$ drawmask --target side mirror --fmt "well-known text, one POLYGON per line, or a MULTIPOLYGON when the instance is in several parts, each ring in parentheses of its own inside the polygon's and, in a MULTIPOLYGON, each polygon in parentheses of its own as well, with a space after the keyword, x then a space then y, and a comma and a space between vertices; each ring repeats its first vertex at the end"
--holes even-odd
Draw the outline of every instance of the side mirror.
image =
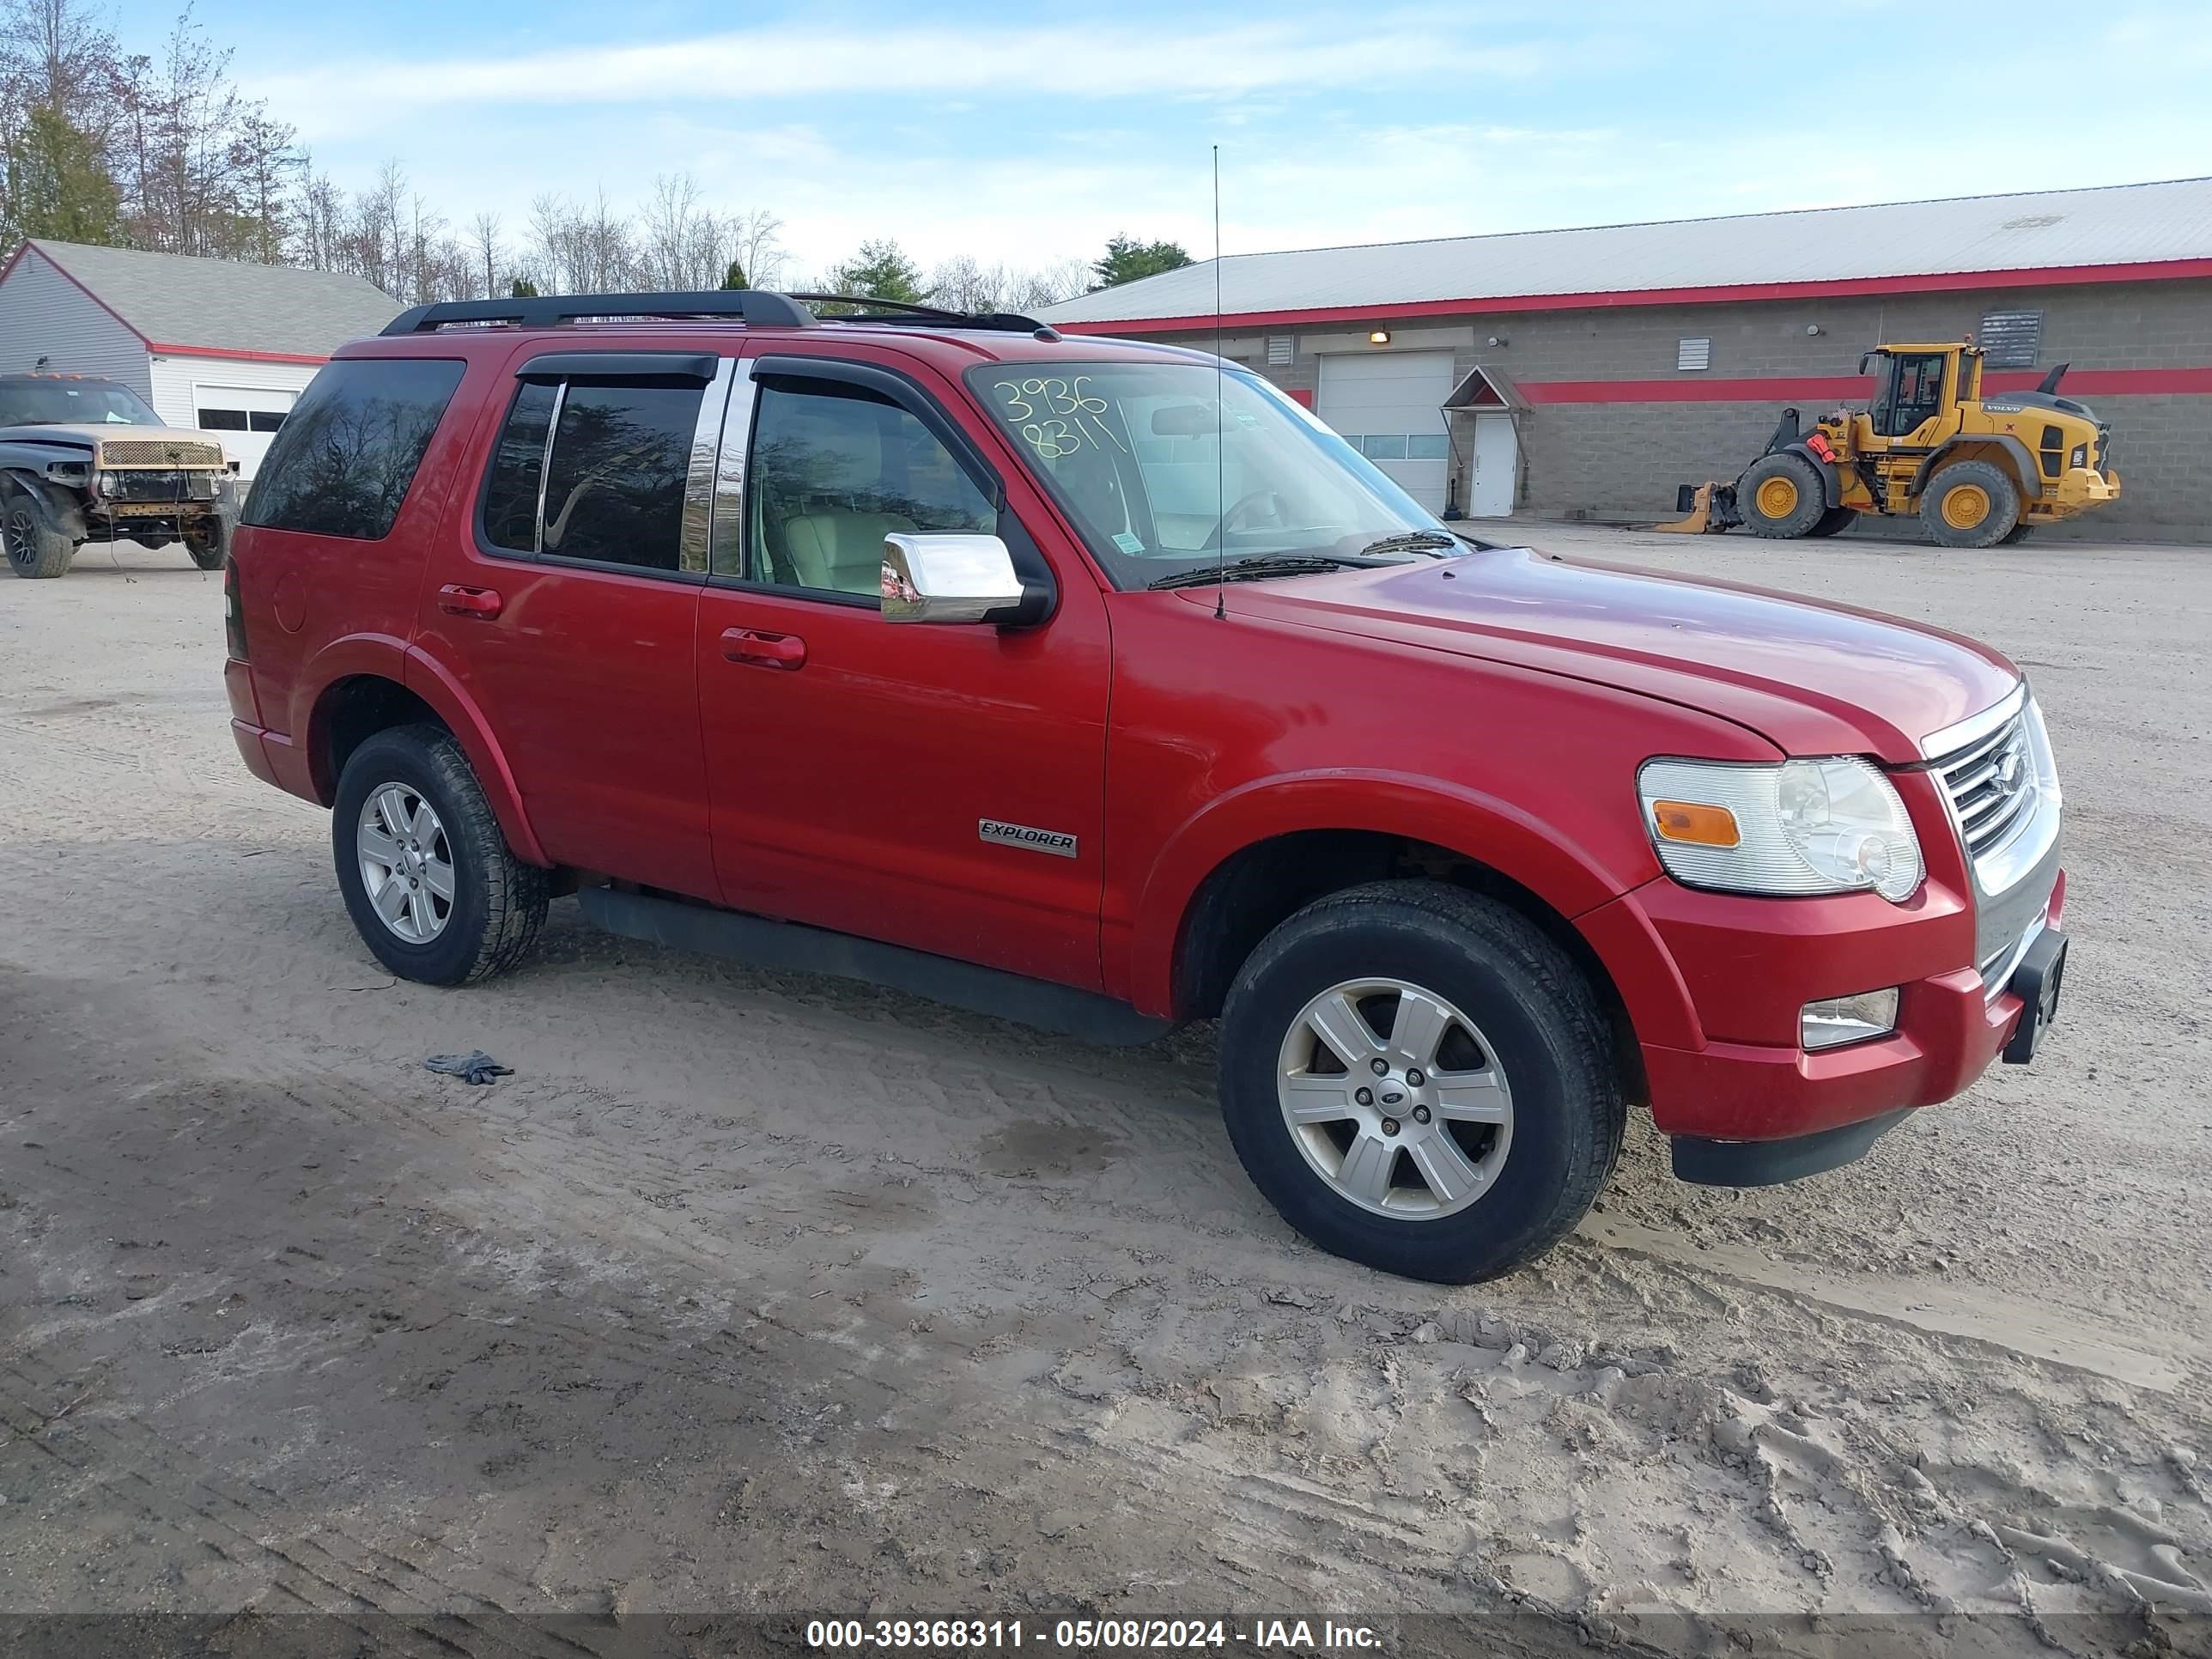
POLYGON ((891 533, 884 538, 881 582, 881 614, 886 622, 975 623, 1011 618, 1025 600, 1024 588, 1006 543, 994 534, 963 533, 891 533))

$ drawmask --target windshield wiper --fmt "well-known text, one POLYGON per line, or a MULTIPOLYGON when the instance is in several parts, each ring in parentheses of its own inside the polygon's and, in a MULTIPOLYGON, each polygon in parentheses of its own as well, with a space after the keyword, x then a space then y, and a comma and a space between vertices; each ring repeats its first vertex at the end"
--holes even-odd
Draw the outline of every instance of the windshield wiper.
POLYGON ((1317 573, 1337 569, 1370 568, 1358 559, 1331 556, 1256 556, 1169 574, 1148 582, 1147 587, 1154 590, 1209 585, 1219 580, 1232 581, 1317 573))
POLYGON ((1365 556, 1398 551, 1440 549, 1455 546, 1459 539, 1449 532, 1440 530, 1418 530, 1385 537, 1365 545, 1360 551, 1365 556))

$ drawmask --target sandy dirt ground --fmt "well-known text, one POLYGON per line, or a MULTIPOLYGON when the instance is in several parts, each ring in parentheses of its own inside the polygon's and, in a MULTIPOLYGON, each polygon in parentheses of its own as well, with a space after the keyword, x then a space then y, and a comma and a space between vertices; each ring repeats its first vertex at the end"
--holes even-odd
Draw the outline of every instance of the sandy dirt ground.
POLYGON ((1857 1617, 1915 1651, 2190 1652, 2212 1626, 2212 1114, 2206 1103, 2212 887, 2212 550, 2030 544, 1981 556, 1853 540, 1794 546, 1530 528, 1567 553, 1749 578, 1929 619, 1992 639, 2028 666, 2048 710, 2068 796, 2073 968, 2051 1048, 1891 1134, 1860 1164, 1801 1186, 1737 1194, 1677 1185, 1644 1121, 1599 1211, 1547 1261, 1504 1282, 1455 1291, 1383 1278, 1316 1252, 1283 1226, 1243 1177, 1212 1104, 1212 1032, 1105 1051, 842 982, 758 974, 596 935, 563 900, 525 971, 461 994, 392 982, 357 943, 332 884, 325 816, 251 780, 233 753, 219 677, 221 587, 170 550, 94 554, 58 582, 0 581, 0 1613, 234 1613, 224 1652, 258 1619, 312 1608, 407 1652, 600 1654, 643 1628, 705 1651, 714 1615, 781 1619, 758 1639, 791 1647, 799 1616, 1329 1615, 1387 1625, 1393 1650, 1831 1652, 1857 1617), (489 1089, 427 1074, 424 1055, 482 1046, 517 1070, 489 1089))

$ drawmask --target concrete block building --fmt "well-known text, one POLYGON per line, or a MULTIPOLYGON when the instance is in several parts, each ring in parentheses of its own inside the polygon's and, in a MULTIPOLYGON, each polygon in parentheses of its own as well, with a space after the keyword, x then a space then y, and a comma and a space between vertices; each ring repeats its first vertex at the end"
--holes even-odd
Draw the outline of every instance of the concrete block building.
POLYGON ((134 388, 170 425, 214 430, 248 478, 300 392, 336 348, 352 339, 378 332, 402 307, 362 278, 333 272, 229 262, 127 249, 32 240, 0 266, 0 374, 37 370, 113 379, 134 388))
MULTIPOLYGON (((2124 494, 2117 506, 2045 534, 2212 541, 2212 493, 2205 489, 2205 434, 2212 420, 2212 179, 2112 187, 1233 256, 1221 261, 1221 351, 1289 389, 1430 507, 1474 516, 1648 520, 1671 516, 1677 483, 1734 477, 1763 446, 1784 406, 1813 416, 1844 403, 1864 408, 1870 387, 1856 372, 1861 353, 1881 343, 1975 338, 1988 350, 1985 390, 2029 388, 2053 365, 2070 364, 2063 388, 2109 422, 2124 494)), ((1212 262, 1073 299, 1046 313, 1059 326, 1212 348, 1217 336, 1212 262)))

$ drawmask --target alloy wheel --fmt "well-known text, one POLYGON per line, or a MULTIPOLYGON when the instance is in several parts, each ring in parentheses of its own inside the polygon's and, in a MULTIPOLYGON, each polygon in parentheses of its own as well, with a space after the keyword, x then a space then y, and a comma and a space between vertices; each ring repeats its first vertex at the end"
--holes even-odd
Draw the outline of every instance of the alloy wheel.
POLYGON ((412 945, 434 941, 450 921, 457 889, 453 850, 442 823, 427 799, 410 787, 393 781, 374 789, 364 802, 357 823, 356 845, 363 885, 374 914, 396 937, 412 945))
POLYGON ((1310 1000, 1291 1024, 1279 1054, 1278 1091, 1285 1124, 1309 1165, 1335 1194, 1365 1210, 1397 1219, 1432 1220, 1462 1212, 1492 1191, 1510 1150, 1513 1121, 1511 1091, 1491 1044, 1470 1019, 1449 1001, 1419 986, 1392 979, 1364 979, 1335 984, 1310 1000))

